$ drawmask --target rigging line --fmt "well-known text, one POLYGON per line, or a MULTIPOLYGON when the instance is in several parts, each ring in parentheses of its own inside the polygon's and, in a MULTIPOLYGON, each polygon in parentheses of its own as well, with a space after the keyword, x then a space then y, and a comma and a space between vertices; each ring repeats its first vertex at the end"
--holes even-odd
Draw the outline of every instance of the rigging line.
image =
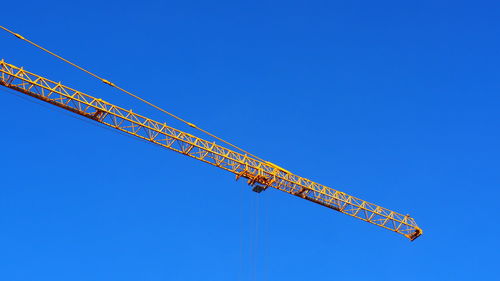
POLYGON ((261 161, 266 162, 266 161, 259 157, 250 153, 239 147, 199 127, 194 124, 189 122, 174 114, 165 110, 146 100, 118 86, 112 82, 103 78, 80 66, 58 55, 31 41, 27 39, 21 35, 10 30, 5 27, 0 25, 0 28, 20 39, 55 57, 86 73, 106 84, 117 89, 122 92, 136 99, 141 101, 158 110, 184 123, 189 126, 202 132, 240 151, 261 161))
POLYGON ((254 265, 253 272, 253 277, 254 281, 258 281, 259 258, 260 251, 259 246, 259 217, 259 200, 260 196, 254 196, 255 198, 255 245, 253 267, 254 265))

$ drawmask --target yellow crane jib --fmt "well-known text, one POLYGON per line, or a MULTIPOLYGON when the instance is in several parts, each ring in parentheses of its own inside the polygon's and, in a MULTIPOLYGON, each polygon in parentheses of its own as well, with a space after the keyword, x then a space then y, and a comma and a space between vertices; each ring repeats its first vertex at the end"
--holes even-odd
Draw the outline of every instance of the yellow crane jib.
MULTIPOLYGON (((271 187, 332 209, 397 233, 413 240, 421 235, 422 231, 411 216, 401 214, 368 202, 296 175, 272 163, 234 151, 213 142, 208 141, 135 113, 68 87, 7 63, 2 59, 0 63, 0 85, 57 106, 126 133, 204 162, 233 173, 238 178, 244 177, 257 193, 271 187)), ((196 127, 193 123, 188 125, 196 127)))

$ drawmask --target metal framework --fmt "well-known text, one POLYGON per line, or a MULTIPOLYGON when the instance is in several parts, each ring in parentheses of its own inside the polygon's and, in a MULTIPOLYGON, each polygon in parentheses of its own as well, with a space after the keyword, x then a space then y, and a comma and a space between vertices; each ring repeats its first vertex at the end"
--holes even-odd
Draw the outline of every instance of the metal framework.
POLYGON ((327 207, 348 215, 376 225, 403 235, 411 240, 417 239, 423 232, 417 225, 414 219, 408 215, 404 215, 365 201, 296 175, 272 163, 258 160, 197 137, 169 126, 165 123, 161 123, 135 113, 68 87, 7 63, 2 59, 0 63, 0 85, 4 86, 88 118, 134 136, 231 172, 235 174, 237 179, 246 178, 254 191, 259 192, 271 187, 327 207))

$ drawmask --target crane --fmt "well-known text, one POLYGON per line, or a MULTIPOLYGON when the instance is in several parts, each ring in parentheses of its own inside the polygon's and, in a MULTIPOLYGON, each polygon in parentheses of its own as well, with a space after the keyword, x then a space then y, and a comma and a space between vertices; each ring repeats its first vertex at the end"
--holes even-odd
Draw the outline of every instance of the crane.
POLYGON ((18 38, 92 76, 130 96, 135 98, 239 151, 234 151, 215 142, 208 141, 138 114, 68 87, 13 65, 0 60, 0 85, 75 113, 143 140, 148 141, 160 146, 199 160, 235 174, 236 179, 245 178, 253 191, 260 193, 270 187, 277 189, 389 230, 405 236, 412 241, 424 233, 417 225, 414 219, 409 216, 398 213, 320 184, 294 174, 274 164, 252 154, 141 98, 109 81, 79 66, 27 39, 3 26, 0 27, 4 30, 18 38))
POLYGON ((329 208, 361 220, 395 232, 404 236, 413 241, 423 233, 411 216, 401 214, 312 181, 292 173, 272 163, 253 156, 235 151, 213 142, 208 141, 160 122, 151 119, 103 100, 84 93, 48 79, 6 62, 2 59, 0 63, 0 85, 82 116, 115 129, 214 166, 232 173, 239 179, 244 178, 254 191, 259 193, 271 187, 329 208))

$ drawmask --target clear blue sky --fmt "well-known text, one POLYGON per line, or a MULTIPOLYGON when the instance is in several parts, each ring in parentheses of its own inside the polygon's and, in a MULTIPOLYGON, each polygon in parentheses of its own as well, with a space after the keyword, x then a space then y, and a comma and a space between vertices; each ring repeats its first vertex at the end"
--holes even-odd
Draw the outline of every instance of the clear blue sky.
MULTIPOLYGON (((0 226, 0 279, 11 281, 80 281, 97 280, 116 281, 203 280, 212 281, 341 280, 500 280, 498 268, 499 241, 499 125, 500 6, 497 1, 378 1, 91 1, 8 1, 2 4, 1 24, 6 26, 187 119, 295 173, 391 209, 412 215, 425 232, 415 243, 390 232, 273 189, 258 195, 226 172, 79 119, 56 108, 0 90, 1 151, 0 226)), ((0 36, 0 55, 8 62, 167 123, 171 120, 3 32, 0 36)))

